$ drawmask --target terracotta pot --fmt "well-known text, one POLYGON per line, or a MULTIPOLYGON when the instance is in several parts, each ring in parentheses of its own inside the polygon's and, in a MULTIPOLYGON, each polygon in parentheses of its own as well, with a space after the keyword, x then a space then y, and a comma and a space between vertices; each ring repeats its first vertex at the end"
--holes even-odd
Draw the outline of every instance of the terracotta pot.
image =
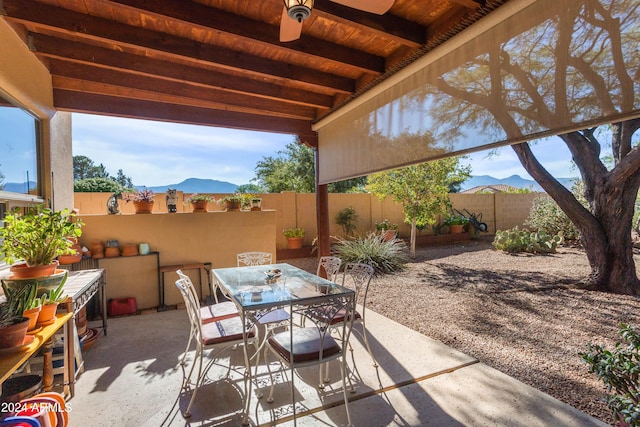
POLYGON ((191 202, 193 208, 193 212, 207 212, 208 202, 209 201, 203 200, 197 200, 199 201, 195 201, 191 202))
POLYGON ((37 319, 37 325, 44 326, 51 323, 55 320, 58 303, 50 303, 43 305, 37 319))
POLYGON ((134 205, 136 215, 137 214, 148 214, 152 213, 154 202, 134 201, 133 203, 134 205))
POLYGON ((455 224, 457 225, 451 225, 449 226, 451 235, 452 234, 459 234, 463 232, 463 225, 459 225, 455 224))
POLYGON ((241 206, 240 207, 240 202, 225 201, 225 207, 227 211, 239 211, 241 206))
POLYGON ((0 329, 0 348, 8 348, 21 346, 24 342, 26 334, 29 324, 29 319, 23 317, 21 321, 18 322, 0 329))
POLYGON ((124 246, 123 244, 121 255, 124 256, 137 256, 138 254, 138 249, 137 245, 133 244, 125 244, 124 246))
POLYGON ((96 242, 92 242, 90 250, 91 250, 92 258, 96 258, 96 259, 105 257, 104 256, 104 247, 103 243, 99 241, 94 241, 96 242))
POLYGON ((13 275, 12 278, 20 278, 18 279, 29 278, 44 277, 52 275, 55 271, 57 266, 60 264, 56 261, 52 264, 29 267, 25 263, 21 263, 15 264, 10 267, 10 270, 13 275))
POLYGON ((393 239, 396 238, 398 232, 396 231, 398 230, 387 230, 383 232, 382 233, 382 238, 384 241, 388 241, 393 239))
POLYGON ((287 238, 288 246, 289 249, 298 249, 302 248, 303 238, 301 237, 295 237, 291 238, 287 238))
POLYGON ((59 255, 57 259, 59 263, 63 265, 76 263, 82 260, 82 247, 78 244, 73 244, 72 249, 76 252, 73 254, 59 255))
POLYGON ((28 310, 23 311, 23 316, 28 318, 29 319, 29 323, 27 331, 35 330, 37 322, 42 306, 39 306, 28 310))
POLYGON ((116 257, 120 256, 120 251, 119 247, 115 246, 117 247, 107 247, 105 250, 104 256, 108 258, 112 257, 116 257))

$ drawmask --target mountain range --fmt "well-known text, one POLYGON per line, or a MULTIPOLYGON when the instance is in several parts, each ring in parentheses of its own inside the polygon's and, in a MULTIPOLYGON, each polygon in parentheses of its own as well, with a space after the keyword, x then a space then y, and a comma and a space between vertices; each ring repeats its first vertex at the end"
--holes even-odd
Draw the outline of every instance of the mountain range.
MULTIPOLYGON (((518 175, 513 175, 506 178, 496 178, 489 175, 480 175, 478 176, 473 176, 462 184, 461 189, 463 191, 474 187, 481 186, 505 184, 517 188, 528 188, 532 190, 541 192, 544 191, 540 185, 533 180, 523 178, 518 175)), ((564 186, 570 190, 573 185, 576 178, 555 178, 564 186)))
POLYGON ((238 186, 238 185, 224 181, 209 179, 189 178, 179 183, 160 186, 149 186, 151 187, 135 186, 139 189, 145 188, 153 190, 156 193, 163 193, 167 191, 167 189, 175 189, 187 193, 234 193, 238 186))
MULTIPOLYGON (((170 188, 189 193, 233 193, 237 189, 238 185, 224 181, 209 179, 189 178, 179 183, 160 186, 152 186, 148 187, 140 186, 135 187, 139 189, 146 188, 153 190, 156 193, 164 193, 170 188)), ((517 188, 529 188, 533 191, 544 191, 535 181, 523 178, 518 175, 513 175, 506 178, 496 178, 489 175, 480 175, 478 176, 473 176, 462 184, 461 189, 464 190, 479 186, 505 184, 517 188)), ((16 183, 8 182, 4 184, 4 191, 24 193, 25 183, 16 183)), ((570 190, 576 178, 557 178, 557 180, 570 190)), ((29 184, 31 188, 35 187, 35 181, 29 184)))

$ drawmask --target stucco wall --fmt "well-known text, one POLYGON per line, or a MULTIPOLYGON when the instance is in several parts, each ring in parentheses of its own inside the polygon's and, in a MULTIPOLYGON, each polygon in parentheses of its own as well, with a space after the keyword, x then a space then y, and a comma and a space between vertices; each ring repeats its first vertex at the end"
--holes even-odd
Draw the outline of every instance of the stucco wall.
MULTIPOLYGON (((248 251, 263 251, 272 253, 276 258, 276 211, 262 211, 258 212, 230 212, 112 215, 79 215, 85 224, 80 242, 89 248, 94 241, 118 240, 119 245, 148 243, 151 250, 159 252, 160 265, 171 265, 185 263, 212 262, 215 268, 236 266, 236 253, 248 251)), ((98 266, 107 270, 107 298, 136 297, 138 306, 142 308, 155 307, 159 304, 156 260, 151 255, 100 259, 98 266)), ((176 273, 165 273, 165 303, 174 304, 182 301, 175 284, 176 273)), ((189 271, 193 276, 194 283, 198 283, 196 271, 189 271)))
MULTIPOLYGON (((492 234, 498 229, 504 229, 522 225, 529 213, 533 200, 539 193, 528 194, 449 194, 454 208, 466 214, 465 210, 481 216, 482 221, 488 224, 488 232, 492 234)), ((409 237, 411 227, 403 222, 402 207, 389 198, 382 201, 370 194, 329 194, 330 235, 343 236, 342 229, 335 222, 335 218, 339 211, 346 207, 353 207, 358 215, 357 233, 364 233, 375 228, 375 223, 387 219, 392 223, 398 223, 401 237, 409 237)), ((261 194, 263 209, 275 211, 276 247, 280 249, 286 248, 286 240, 282 234, 284 228, 302 227, 306 230, 304 245, 311 245, 317 234, 315 201, 315 194, 298 194, 291 191, 278 194, 261 194)), ((81 214, 106 214, 106 203, 109 193, 75 193, 74 207, 78 208, 81 214)), ((153 213, 167 213, 163 194, 158 194, 154 206, 153 213)), ((135 213, 132 204, 120 202, 121 215, 127 215, 135 213)), ((190 212, 192 207, 182 204, 184 195, 179 191, 178 212, 190 212)), ((209 211, 216 212, 223 210, 216 204, 209 203, 209 211)), ((422 230, 421 235, 433 234, 431 230, 422 230)), ((214 197, 219 198, 223 196, 215 193, 214 197)))

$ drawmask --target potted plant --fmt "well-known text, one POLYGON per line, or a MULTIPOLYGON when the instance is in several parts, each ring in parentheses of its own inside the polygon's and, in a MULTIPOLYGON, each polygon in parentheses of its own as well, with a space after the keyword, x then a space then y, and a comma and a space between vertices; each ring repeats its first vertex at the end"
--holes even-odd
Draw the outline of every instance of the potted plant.
POLYGON ((468 220, 464 215, 454 214, 445 219, 444 224, 448 226, 451 234, 459 234, 463 232, 464 227, 468 222, 468 220))
POLYGON ((63 289, 67 276, 65 275, 64 279, 57 288, 49 290, 49 292, 43 294, 39 298, 39 303, 42 307, 37 320, 37 326, 45 326, 54 322, 58 305, 66 300, 67 296, 63 293, 63 289))
POLYGON ((238 193, 234 193, 234 194, 226 196, 218 200, 219 205, 224 207, 228 211, 239 211, 245 202, 245 195, 238 193))
POLYGON ((289 249, 301 249, 305 232, 304 228, 297 227, 295 228, 284 229, 283 232, 284 235, 287 239, 289 249))
POLYGON ((18 305, 18 301, 16 299, 8 300, 7 301, 0 303, 0 348, 4 349, 21 346, 24 342, 29 324, 29 319, 23 316, 18 305))
POLYGON ((210 195, 194 193, 186 198, 184 202, 186 204, 190 203, 193 208, 193 212, 207 212, 207 207, 209 202, 213 202, 215 201, 214 197, 210 196, 210 195))
POLYGON ((609 396, 607 403, 608 408, 612 411, 614 417, 620 421, 620 426, 636 426, 640 424, 640 336, 637 330, 629 325, 621 324, 620 329, 620 334, 625 343, 617 342, 614 348, 610 350, 601 345, 587 344, 587 351, 579 353, 581 357, 589 366, 589 372, 597 375, 610 392, 614 390, 615 394, 609 396))
POLYGON ((154 202, 155 196, 153 190, 147 189, 137 190, 133 193, 125 195, 124 199, 127 203, 131 201, 134 205, 136 215, 145 213, 149 214, 152 213, 154 202))
POLYGON ((6 299, 11 304, 17 305, 16 311, 29 319, 29 323, 27 331, 35 330, 38 317, 41 310, 41 305, 38 297, 37 299, 38 283, 34 281, 19 289, 7 287, 4 283, 2 285, 6 299))
POLYGON ((10 264, 13 275, 10 279, 19 279, 50 276, 56 272, 57 262, 53 262, 57 256, 72 253, 73 239, 81 236, 83 223, 75 217, 75 214, 66 209, 57 212, 47 208, 38 207, 35 211, 27 214, 22 214, 17 210, 5 217, 4 222, 4 227, 0 228, 0 237, 3 241, 1 251, 3 255, 3 260, 10 264))
POLYGON ((391 240, 397 237, 398 231, 397 233, 398 226, 397 222, 392 224, 385 218, 381 223, 376 222, 375 224, 377 231, 381 234, 381 238, 385 241, 391 240))

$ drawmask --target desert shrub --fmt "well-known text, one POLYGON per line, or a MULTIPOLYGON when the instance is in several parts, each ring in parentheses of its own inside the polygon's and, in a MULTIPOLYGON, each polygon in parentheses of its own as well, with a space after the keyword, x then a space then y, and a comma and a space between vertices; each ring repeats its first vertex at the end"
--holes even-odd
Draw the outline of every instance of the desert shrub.
POLYGON ((566 240, 579 240, 579 234, 578 230, 565 213, 560 208, 554 200, 547 195, 541 195, 534 199, 529 215, 524 224, 525 226, 539 231, 551 236, 558 235, 560 232, 566 240))
POLYGON ((339 211, 335 219, 336 224, 340 226, 343 230, 344 236, 352 236, 356 228, 356 224, 358 220, 358 215, 353 207, 349 206, 339 211))
POLYGON ((529 231, 525 229, 520 229, 516 226, 515 228, 502 231, 498 230, 492 243, 495 248, 509 253, 523 252, 532 253, 555 253, 558 244, 561 244, 563 240, 562 233, 551 236, 542 231, 529 231))
POLYGON ((365 236, 359 237, 355 239, 346 239, 338 238, 337 242, 332 248, 336 256, 340 257, 344 263, 355 262, 361 262, 372 266, 375 270, 375 275, 387 274, 402 270, 408 260, 408 248, 405 242, 401 239, 394 238, 386 241, 382 239, 379 234, 372 232, 365 236))
POLYGON ((625 422, 630 426, 640 426, 640 337, 635 328, 622 323, 620 333, 625 343, 617 342, 614 348, 610 351, 601 345, 587 344, 587 351, 579 353, 581 357, 589 366, 589 372, 597 375, 610 392, 614 390, 615 394, 609 396, 607 403, 615 418, 625 422))

